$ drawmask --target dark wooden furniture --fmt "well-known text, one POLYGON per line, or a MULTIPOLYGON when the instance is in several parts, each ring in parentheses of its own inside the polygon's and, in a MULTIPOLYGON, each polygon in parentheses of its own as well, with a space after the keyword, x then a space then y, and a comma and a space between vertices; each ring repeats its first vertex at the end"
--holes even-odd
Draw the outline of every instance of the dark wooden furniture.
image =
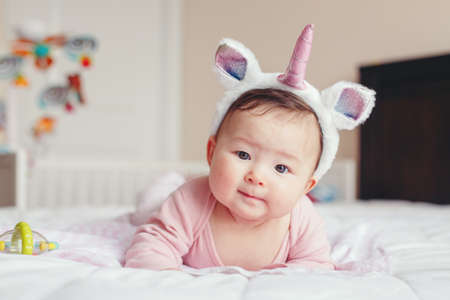
POLYGON ((360 67, 360 82, 377 91, 376 104, 371 116, 361 127, 361 149, 359 198, 364 199, 397 199, 445 204, 450 204, 450 54, 433 57, 403 61, 371 66, 360 67))

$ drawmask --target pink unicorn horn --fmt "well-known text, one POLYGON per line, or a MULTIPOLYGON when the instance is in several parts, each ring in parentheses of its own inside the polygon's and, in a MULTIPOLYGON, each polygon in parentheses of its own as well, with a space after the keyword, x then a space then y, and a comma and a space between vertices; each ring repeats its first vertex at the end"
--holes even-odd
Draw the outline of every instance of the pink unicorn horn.
POLYGON ((313 29, 314 25, 310 24, 303 29, 301 34, 297 40, 293 53, 288 66, 284 74, 278 75, 278 80, 282 83, 294 88, 302 90, 306 88, 304 81, 306 70, 306 68, 312 45, 313 35, 313 29))

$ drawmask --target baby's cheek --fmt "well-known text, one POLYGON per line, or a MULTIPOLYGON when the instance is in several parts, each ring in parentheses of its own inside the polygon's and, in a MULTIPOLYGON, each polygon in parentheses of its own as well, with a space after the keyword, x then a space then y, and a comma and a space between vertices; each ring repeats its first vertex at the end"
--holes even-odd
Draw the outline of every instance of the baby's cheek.
POLYGON ((210 173, 209 180, 210 187, 211 191, 216 198, 219 199, 223 197, 226 189, 226 185, 227 179, 224 171, 218 168, 213 168, 210 173))
POLYGON ((276 213, 277 215, 282 216, 291 211, 303 195, 299 182, 291 182, 288 184, 280 184, 276 190, 278 191, 272 194, 276 200, 272 204, 277 203, 272 208, 276 213))
POLYGON ((217 199, 222 198, 226 198, 228 193, 233 189, 234 173, 233 175, 231 164, 224 160, 218 162, 218 164, 213 165, 210 172, 210 177, 209 181, 211 190, 213 194, 217 199))
POLYGON ((217 198, 220 197, 220 185, 217 183, 220 183, 220 176, 218 176, 217 172, 214 172, 214 170, 211 170, 209 177, 209 183, 212 194, 217 198))

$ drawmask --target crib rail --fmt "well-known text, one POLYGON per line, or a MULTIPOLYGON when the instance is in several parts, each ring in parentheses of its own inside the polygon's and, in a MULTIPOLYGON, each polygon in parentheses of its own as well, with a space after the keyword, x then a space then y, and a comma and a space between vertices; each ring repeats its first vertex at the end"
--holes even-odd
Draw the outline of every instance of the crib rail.
POLYGON ((108 205, 131 205, 135 203, 137 194, 144 189, 157 176, 170 171, 175 171, 191 176, 206 174, 208 170, 207 164, 192 162, 121 162, 69 161, 48 160, 38 162, 34 167, 29 169, 27 196, 25 208, 59 207, 91 205, 95 206, 108 205))

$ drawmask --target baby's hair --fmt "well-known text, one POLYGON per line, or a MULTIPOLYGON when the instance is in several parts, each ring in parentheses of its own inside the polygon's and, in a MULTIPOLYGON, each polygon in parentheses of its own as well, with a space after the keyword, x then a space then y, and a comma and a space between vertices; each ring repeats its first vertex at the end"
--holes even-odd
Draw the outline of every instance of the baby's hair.
POLYGON ((320 151, 314 171, 317 167, 323 150, 323 136, 321 128, 319 124, 317 116, 310 106, 305 103, 300 97, 288 91, 271 88, 264 89, 253 89, 244 93, 235 100, 230 106, 218 128, 216 135, 217 137, 219 135, 221 128, 225 120, 233 114, 236 110, 247 111, 252 110, 258 107, 264 106, 264 111, 260 114, 264 114, 274 109, 283 109, 292 112, 296 112, 302 115, 308 115, 310 114, 314 116, 316 123, 319 129, 320 139, 320 151))

